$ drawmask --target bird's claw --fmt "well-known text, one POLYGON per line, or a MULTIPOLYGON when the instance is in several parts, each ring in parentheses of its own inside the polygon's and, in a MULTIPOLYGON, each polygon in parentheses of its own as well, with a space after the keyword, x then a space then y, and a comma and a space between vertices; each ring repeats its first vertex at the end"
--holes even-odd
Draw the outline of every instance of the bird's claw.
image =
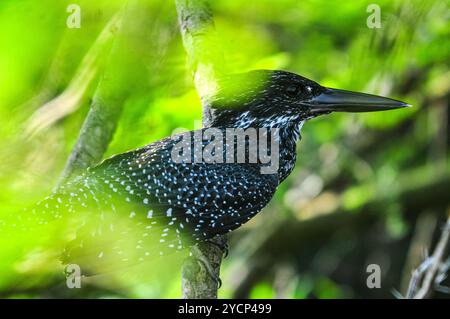
POLYGON ((198 247, 199 246, 193 246, 191 250, 192 253, 198 262, 202 264, 212 279, 217 283, 219 289, 222 285, 222 281, 218 275, 216 273, 208 260, 198 247))

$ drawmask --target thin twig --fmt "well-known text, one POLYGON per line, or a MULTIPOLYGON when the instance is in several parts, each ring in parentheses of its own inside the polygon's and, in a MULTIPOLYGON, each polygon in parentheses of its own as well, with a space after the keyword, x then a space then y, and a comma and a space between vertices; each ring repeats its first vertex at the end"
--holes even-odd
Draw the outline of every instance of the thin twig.
POLYGON ((406 297, 413 299, 423 299, 429 297, 434 289, 437 287, 441 287, 440 284, 445 277, 448 270, 447 259, 446 255, 450 237, 450 218, 443 228, 441 236, 432 255, 424 260, 413 272, 406 297), (420 281, 421 281, 421 285, 419 289, 417 289, 420 281))

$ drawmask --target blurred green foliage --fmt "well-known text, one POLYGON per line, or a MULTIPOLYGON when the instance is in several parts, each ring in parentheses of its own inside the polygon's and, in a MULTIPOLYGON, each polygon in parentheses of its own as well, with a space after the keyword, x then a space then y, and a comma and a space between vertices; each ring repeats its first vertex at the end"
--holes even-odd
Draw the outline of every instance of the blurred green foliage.
MULTIPOLYGON (((410 102, 414 107, 406 110, 366 114, 337 114, 317 119, 304 126, 297 171, 280 188, 272 205, 237 233, 237 238, 258 238, 258 227, 265 223, 268 230, 282 220, 298 222, 341 209, 360 215, 359 208, 374 200, 382 200, 384 204, 380 214, 387 236, 393 241, 403 239, 412 231, 411 222, 405 219, 398 197, 402 190, 421 186, 437 177, 448 176, 448 99, 450 92, 450 14, 448 1, 398 1, 376 0, 381 9, 382 28, 370 30, 365 23, 369 13, 365 10, 372 0, 354 1, 297 0, 257 1, 211 0, 218 36, 228 69, 237 72, 259 68, 291 70, 327 86, 384 95, 410 102)), ((172 1, 154 0, 129 0, 126 5, 134 8, 123 22, 126 33, 111 41, 103 43, 97 40, 103 29, 126 2, 115 0, 101 1, 76 0, 81 9, 81 29, 71 29, 66 26, 67 6, 74 1, 58 0, 1 0, 0 8, 0 214, 5 215, 31 205, 50 193, 55 185, 74 144, 101 75, 108 69, 114 76, 112 85, 128 94, 117 131, 105 157, 144 145, 170 134, 176 128, 192 129, 201 118, 201 107, 191 79, 177 24, 175 5, 172 1), (74 86, 79 97, 68 96, 48 113, 62 111, 64 115, 30 135, 30 124, 41 107, 64 92, 85 71, 94 74, 74 86), (85 57, 94 54, 95 62, 87 68, 85 57)), ((10 297, 43 297, 48 286, 61 285, 62 271, 52 256, 61 248, 57 243, 46 258, 26 258, 16 249, 34 241, 37 233, 0 242, 0 295, 10 297)), ((289 260, 294 286, 281 293, 276 284, 277 263, 246 290, 249 297, 324 298, 362 296, 351 283, 336 282, 325 272, 298 268, 296 260, 289 260)), ((95 287, 82 296, 109 297, 179 297, 179 274, 167 279, 163 287, 149 285, 138 276, 127 274, 119 281, 120 290, 111 287, 96 293, 95 287)), ((240 279, 250 267, 251 254, 243 249, 232 252, 225 264, 222 297, 236 296, 240 279)), ((346 255, 337 249, 326 257, 337 265, 346 255)), ((52 229, 39 240, 53 242, 52 229)), ((393 281, 398 286, 401 280, 398 268, 393 281)), ((390 294, 387 286, 383 296, 390 294)))

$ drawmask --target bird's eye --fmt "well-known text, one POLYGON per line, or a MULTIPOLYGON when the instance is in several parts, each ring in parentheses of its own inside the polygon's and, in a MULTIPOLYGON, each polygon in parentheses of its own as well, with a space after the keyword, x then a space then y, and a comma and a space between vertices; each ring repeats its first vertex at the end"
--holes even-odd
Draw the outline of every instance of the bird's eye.
POLYGON ((294 85, 291 85, 286 88, 286 90, 287 94, 294 97, 295 96, 297 96, 300 90, 298 86, 294 85))

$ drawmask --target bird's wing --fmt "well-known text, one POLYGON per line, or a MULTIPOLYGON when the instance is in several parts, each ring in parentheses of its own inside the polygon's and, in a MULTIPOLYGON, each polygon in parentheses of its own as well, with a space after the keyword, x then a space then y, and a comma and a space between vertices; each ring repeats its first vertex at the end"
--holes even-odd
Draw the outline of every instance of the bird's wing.
MULTIPOLYGON (((131 249, 139 248, 142 252, 139 259, 159 253, 180 249, 235 229, 247 221, 262 209, 271 199, 278 184, 277 176, 260 174, 260 167, 255 164, 219 164, 197 163, 175 163, 170 156, 175 141, 168 138, 138 150, 112 157, 93 169, 82 181, 84 188, 90 188, 89 193, 96 197, 93 202, 101 206, 103 211, 112 211, 110 216, 102 214, 103 221, 97 223, 96 228, 103 224, 103 232, 110 233, 111 247, 122 241, 127 242, 125 246, 131 249), (113 220, 118 218, 127 220, 121 225, 119 234, 114 235, 115 226, 113 220), (150 244, 158 251, 148 252, 150 244), (128 242, 133 241, 132 248, 128 242)), ((103 256, 103 251, 96 251, 96 255, 103 256)), ((124 256, 125 252, 119 247, 124 256)))

